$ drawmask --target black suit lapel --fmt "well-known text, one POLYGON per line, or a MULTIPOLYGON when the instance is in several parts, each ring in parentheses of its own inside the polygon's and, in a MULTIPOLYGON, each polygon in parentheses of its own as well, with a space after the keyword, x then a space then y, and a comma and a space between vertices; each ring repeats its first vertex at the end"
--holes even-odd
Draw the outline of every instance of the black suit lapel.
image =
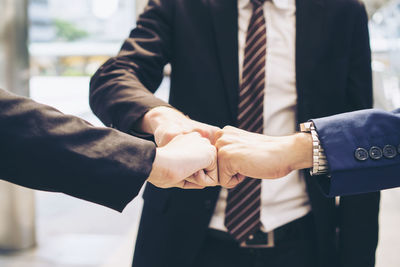
POLYGON ((232 121, 236 122, 238 101, 239 80, 238 55, 238 19, 237 0, 208 0, 214 25, 214 30, 220 67, 223 77, 226 92, 232 117, 232 121))
POLYGON ((325 4, 325 0, 296 0, 296 65, 297 89, 300 100, 303 92, 304 93, 311 88, 308 88, 306 80, 311 74, 315 65, 321 54, 321 47, 323 43, 326 13, 325 4))
MULTIPOLYGON (((232 116, 232 120, 236 122, 237 112, 239 83, 238 52, 238 19, 237 0, 208 0, 214 25, 214 30, 219 62, 222 75, 232 116)), ((326 13, 325 4, 325 0, 296 0, 296 66, 297 88, 300 102, 303 98, 302 95, 311 89, 307 87, 307 77, 310 77, 317 61, 321 54, 321 47, 323 43, 326 13)))

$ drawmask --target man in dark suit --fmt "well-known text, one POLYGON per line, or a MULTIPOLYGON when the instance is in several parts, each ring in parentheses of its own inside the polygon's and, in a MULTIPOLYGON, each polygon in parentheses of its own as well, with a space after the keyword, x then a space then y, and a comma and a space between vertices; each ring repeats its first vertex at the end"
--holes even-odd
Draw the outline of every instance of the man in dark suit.
POLYGON ((264 179, 273 179, 283 177, 293 170, 309 168, 312 175, 317 179, 326 195, 330 197, 341 195, 350 195, 377 191, 400 186, 400 109, 390 112, 374 109, 361 110, 312 120, 307 124, 311 124, 313 128, 309 133, 297 133, 289 136, 279 137, 274 137, 246 132, 236 128, 227 126, 216 134, 216 146, 218 150, 219 177, 221 185, 227 185, 234 176, 249 176, 264 179), (328 175, 319 176, 323 173, 328 175))
MULTIPOLYGON (((295 132, 297 122, 372 106, 370 52, 366 13, 362 4, 355 0, 303 0, 299 1, 221 0, 151 0, 118 55, 105 63, 92 79, 90 101, 92 109, 105 124, 138 136, 154 135, 155 140, 160 147, 176 134, 196 131, 213 141, 215 129, 194 120, 217 126, 234 125, 246 130, 273 135, 287 135, 295 132), (163 66, 168 63, 172 65, 170 105, 191 117, 184 116, 153 96, 163 77, 163 66)), ((150 185, 145 189, 143 210, 133 263, 134 267, 245 266, 335 266, 374 266, 378 229, 379 193, 342 198, 337 208, 333 199, 327 199, 321 193, 315 180, 301 172, 295 172, 278 181, 262 181, 262 185, 252 179, 246 179, 234 190, 228 191, 218 188, 187 192, 178 189, 160 190, 150 185)), ((240 177, 228 186, 233 187, 240 177)))
POLYGON ((202 186, 215 184, 209 175, 216 179, 216 157, 215 148, 206 138, 201 138, 198 133, 177 137, 166 146, 161 149, 156 149, 154 143, 130 136, 110 128, 97 128, 78 118, 66 115, 48 106, 37 103, 29 99, 17 96, 0 89, 0 179, 35 189, 61 192, 121 211, 135 198, 146 180, 160 187, 202 188, 202 186), (209 174, 204 173, 201 169, 209 169, 209 174), (189 177, 196 172, 195 176, 189 177))

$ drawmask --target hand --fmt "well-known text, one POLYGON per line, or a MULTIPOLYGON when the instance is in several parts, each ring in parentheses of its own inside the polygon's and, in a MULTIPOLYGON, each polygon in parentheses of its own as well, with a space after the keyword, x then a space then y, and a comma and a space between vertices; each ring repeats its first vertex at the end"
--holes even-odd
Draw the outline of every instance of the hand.
POLYGON ((312 142, 311 135, 306 133, 298 133, 290 136, 274 137, 249 132, 228 126, 216 133, 216 146, 218 150, 218 159, 219 179, 220 185, 229 188, 234 187, 243 180, 245 176, 254 178, 267 179, 279 178, 288 175, 292 170, 311 167, 312 163, 312 142))
POLYGON ((142 131, 149 133, 154 135, 156 144, 161 147, 169 143, 174 137, 178 135, 187 133, 196 132, 200 133, 202 137, 209 139, 211 143, 214 143, 215 134, 220 128, 202 123, 192 120, 184 115, 184 114, 172 108, 168 107, 161 107, 163 106, 154 108, 145 114, 143 118, 140 126, 142 131))
POLYGON ((174 138, 166 145, 157 149, 152 171, 149 176, 148 181, 157 187, 164 188, 176 187, 188 189, 201 189, 207 186, 216 186, 218 183, 217 158, 217 152, 215 147, 210 143, 208 139, 204 138, 198 133, 191 133, 184 135, 179 135, 174 138))

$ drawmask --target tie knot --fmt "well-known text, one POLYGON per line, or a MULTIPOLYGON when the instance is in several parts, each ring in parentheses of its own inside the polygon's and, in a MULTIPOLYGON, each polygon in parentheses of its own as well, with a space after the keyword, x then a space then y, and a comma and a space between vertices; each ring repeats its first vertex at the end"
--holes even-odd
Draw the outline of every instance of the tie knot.
POLYGON ((257 8, 263 5, 265 1, 266 0, 251 0, 251 1, 255 8, 257 8))

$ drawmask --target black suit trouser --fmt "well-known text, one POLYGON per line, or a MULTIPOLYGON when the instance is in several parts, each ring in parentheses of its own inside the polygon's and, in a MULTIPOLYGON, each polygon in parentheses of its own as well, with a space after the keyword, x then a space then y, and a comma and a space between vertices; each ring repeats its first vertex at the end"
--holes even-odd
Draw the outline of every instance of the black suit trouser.
POLYGON ((205 242, 192 267, 295 267, 313 267, 317 266, 317 262, 316 235, 312 215, 308 215, 300 220, 304 220, 302 228, 288 233, 287 238, 278 242, 274 248, 241 248, 235 241, 217 234, 215 234, 215 230, 209 230, 205 242))

